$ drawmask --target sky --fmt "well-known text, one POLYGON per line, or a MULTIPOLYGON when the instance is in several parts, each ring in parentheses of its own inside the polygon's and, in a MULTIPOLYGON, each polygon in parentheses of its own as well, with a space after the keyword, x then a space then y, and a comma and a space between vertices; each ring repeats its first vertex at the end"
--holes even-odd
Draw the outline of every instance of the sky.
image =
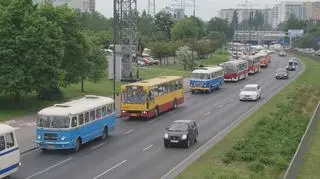
MULTIPOLYGON (((220 9, 231 8, 237 8, 237 4, 245 4, 245 0, 195 0, 196 4, 196 15, 204 20, 208 20, 213 17, 218 16, 219 12, 220 9)), ((104 16, 108 17, 112 17, 113 13, 113 0, 96 0, 96 10, 103 14, 104 16)), ((166 6, 171 6, 174 2, 176 0, 156 0, 156 11, 158 12, 159 11, 166 6)), ((250 0, 251 4, 252 4, 252 8, 264 8, 266 7, 266 1, 264 0, 250 0)), ((140 12, 144 9, 148 10, 147 9, 148 4, 148 0, 137 0, 137 7, 140 12)), ((186 13, 187 15, 191 15, 193 11, 193 0, 185 0, 188 5, 187 5, 186 9, 186 13)), ((268 4, 267 6, 270 8, 275 4, 280 2, 280 0, 267 0, 268 4)))

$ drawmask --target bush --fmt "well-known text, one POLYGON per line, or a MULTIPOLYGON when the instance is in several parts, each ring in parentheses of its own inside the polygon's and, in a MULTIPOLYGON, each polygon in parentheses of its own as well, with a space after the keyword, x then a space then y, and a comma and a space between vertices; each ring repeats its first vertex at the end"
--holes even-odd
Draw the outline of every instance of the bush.
POLYGON ((248 166, 249 170, 250 170, 257 173, 260 172, 262 172, 264 169, 264 165, 257 161, 252 161, 254 162, 250 162, 248 166))

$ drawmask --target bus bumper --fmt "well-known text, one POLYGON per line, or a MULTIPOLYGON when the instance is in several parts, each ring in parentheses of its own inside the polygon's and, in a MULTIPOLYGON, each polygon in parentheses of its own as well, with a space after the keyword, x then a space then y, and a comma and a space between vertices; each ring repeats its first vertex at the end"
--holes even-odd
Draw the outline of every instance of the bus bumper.
POLYGON ((267 64, 260 64, 261 67, 267 67, 269 65, 267 64))
POLYGON ((237 81, 237 78, 224 78, 224 81, 237 81))
POLYGON ((208 88, 204 88, 194 87, 190 87, 190 90, 193 91, 207 91, 210 89, 208 88))
POLYGON ((121 117, 147 117, 151 116, 151 112, 149 111, 137 111, 133 112, 125 111, 121 111, 121 117))
POLYGON ((54 150, 67 149, 71 149, 75 147, 73 143, 71 142, 56 142, 38 141, 39 140, 35 141, 37 144, 39 148, 54 150))

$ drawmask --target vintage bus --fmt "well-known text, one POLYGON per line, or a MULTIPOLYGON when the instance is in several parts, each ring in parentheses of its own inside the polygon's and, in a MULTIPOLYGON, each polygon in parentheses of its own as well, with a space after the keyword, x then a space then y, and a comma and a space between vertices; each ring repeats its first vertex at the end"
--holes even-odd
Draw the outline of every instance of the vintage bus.
POLYGON ((241 60, 234 60, 228 61, 223 63, 222 66, 224 70, 224 81, 234 81, 236 82, 243 79, 246 79, 248 75, 248 61, 239 59, 241 60))
POLYGON ((121 86, 121 100, 120 104, 121 116, 123 119, 127 117, 136 117, 140 118, 149 119, 153 117, 157 117, 161 113, 167 111, 171 109, 175 109, 176 107, 184 102, 183 76, 161 76, 154 78, 150 79, 133 83, 127 84, 121 86))
POLYGON ((3 178, 8 177, 17 171, 21 164, 20 161, 20 155, 19 146, 17 142, 17 139, 14 128, 8 125, 4 124, 0 124, 0 178, 3 178))
POLYGON ((191 79, 189 85, 190 89, 192 93, 197 92, 195 91, 207 92, 211 93, 214 89, 218 89, 219 87, 223 85, 224 79, 224 75, 223 68, 221 67, 215 66, 217 67, 204 67, 194 70, 192 73, 191 79))
POLYGON ((254 74, 259 72, 260 70, 260 60, 258 56, 254 55, 255 56, 247 56, 242 59, 249 61, 248 62, 248 73, 250 74, 254 74))
POLYGON ((36 135, 36 142, 41 150, 43 151, 59 149, 73 149, 75 153, 78 151, 81 145, 100 137, 101 139, 105 139, 108 135, 108 133, 114 129, 116 123, 115 104, 113 98, 91 95, 87 95, 81 98, 61 104, 56 104, 50 107, 45 108, 38 112, 36 135))
POLYGON ((270 61, 271 56, 266 53, 262 52, 260 52, 256 54, 257 58, 259 58, 260 63, 260 67, 267 67, 270 61))

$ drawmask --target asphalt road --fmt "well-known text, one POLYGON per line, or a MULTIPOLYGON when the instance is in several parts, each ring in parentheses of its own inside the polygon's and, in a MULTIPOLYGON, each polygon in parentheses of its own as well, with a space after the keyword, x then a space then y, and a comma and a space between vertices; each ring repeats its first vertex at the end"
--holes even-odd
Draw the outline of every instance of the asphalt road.
MULTIPOLYGON (((15 179, 29 179, 33 178, 46 179, 96 179, 100 178, 117 179, 155 179, 160 178, 196 150, 217 134, 236 120, 242 115, 255 106, 258 102, 241 102, 237 99, 240 88, 249 83, 259 83, 262 88, 262 100, 271 97, 277 89, 281 88, 285 84, 290 80, 274 80, 275 69, 286 66, 288 59, 273 56, 271 65, 259 73, 241 82, 229 84, 225 84, 221 89, 216 91, 211 94, 196 94, 192 95, 187 93, 185 103, 174 111, 166 113, 150 121, 119 121, 116 128, 105 141, 97 140, 85 146, 79 153, 73 154, 66 152, 51 152, 47 154, 43 154, 40 150, 35 150, 22 155, 22 165, 18 172, 11 177, 15 179), (196 120, 199 128, 199 136, 197 144, 188 149, 178 148, 164 149, 163 142, 164 128, 168 126, 171 122, 178 119, 191 119, 196 120)), ((296 72, 290 72, 290 79, 298 73, 296 72)), ((29 142, 24 140, 25 143, 29 142)))

